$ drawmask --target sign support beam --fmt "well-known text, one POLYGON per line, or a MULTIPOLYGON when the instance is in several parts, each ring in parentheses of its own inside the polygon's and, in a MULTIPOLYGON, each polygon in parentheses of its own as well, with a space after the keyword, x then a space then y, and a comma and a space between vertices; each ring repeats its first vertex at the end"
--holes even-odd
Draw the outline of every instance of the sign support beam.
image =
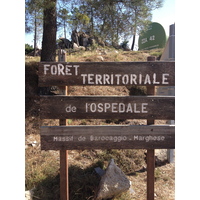
MULTIPOLYGON (((69 191, 68 168, 68 150, 60 150, 60 199, 63 200, 69 200, 69 191)), ((59 52, 59 56, 58 60, 62 62, 62 61, 65 62, 65 52, 62 52, 64 51, 60 49, 59 52)), ((60 88, 59 88, 62 92, 63 94, 67 96, 68 94, 68 87, 66 86, 60 86, 60 88)), ((66 127, 67 123, 67 119, 61 119, 59 120, 59 124, 60 126, 65 125, 66 127)))
MULTIPOLYGON (((153 149, 148 149, 147 152, 147 200, 154 200, 154 185, 155 179, 154 175, 155 165, 155 150, 153 149)), ((151 86, 147 87, 147 95, 155 95, 155 88, 154 86, 151 86)), ((147 119, 147 125, 151 125, 154 124, 154 120, 150 119, 147 119)), ((147 61, 155 61, 155 57, 152 56, 147 58, 147 61)))

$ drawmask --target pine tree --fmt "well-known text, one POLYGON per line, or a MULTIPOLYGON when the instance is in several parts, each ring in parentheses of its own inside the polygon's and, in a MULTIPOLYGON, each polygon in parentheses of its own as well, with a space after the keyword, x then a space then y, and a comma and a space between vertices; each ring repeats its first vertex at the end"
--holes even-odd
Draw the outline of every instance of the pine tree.
POLYGON ((26 10, 26 18, 25 24, 27 34, 28 33, 33 32, 34 34, 34 56, 36 55, 37 43, 39 39, 41 31, 42 31, 42 23, 43 16, 42 9, 42 5, 40 0, 26 0, 25 4, 26 10))
POLYGON ((56 55, 56 34, 57 28, 56 19, 57 21, 56 14, 56 5, 57 1, 55 0, 44 0, 44 4, 43 17, 44 15, 43 22, 43 33, 42 46, 41 61, 55 61, 56 55))
POLYGON ((136 34, 139 34, 141 30, 142 30, 146 29, 151 21, 152 15, 152 11, 161 7, 162 7, 163 0, 130 0, 126 2, 126 9, 129 10, 130 16, 130 22, 132 25, 133 42, 132 43, 131 50, 135 49, 134 48, 136 34))
POLYGON ((65 40, 66 38, 67 30, 66 32, 67 25, 69 22, 70 17, 69 12, 66 8, 60 8, 58 12, 57 18, 58 16, 57 23, 58 27, 64 28, 63 29, 63 33, 65 40))

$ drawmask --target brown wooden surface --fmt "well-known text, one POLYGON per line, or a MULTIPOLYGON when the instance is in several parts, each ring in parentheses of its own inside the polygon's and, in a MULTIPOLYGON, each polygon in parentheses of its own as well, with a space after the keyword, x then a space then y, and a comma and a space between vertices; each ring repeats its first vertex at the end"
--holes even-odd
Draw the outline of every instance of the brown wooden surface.
POLYGON ((147 85, 145 86, 151 85, 160 86, 158 85, 171 86, 175 86, 175 62, 163 62, 158 61, 154 62, 75 62, 71 63, 63 62, 50 62, 52 63, 45 62, 41 62, 39 68, 39 87, 54 85, 60 86, 61 85, 147 85), (113 81, 103 81, 97 81, 96 75, 113 75, 113 81), (129 77, 129 81, 127 81, 127 75, 129 76, 133 74, 137 76, 136 82, 131 82, 129 77), (163 80, 162 75, 165 74, 169 74, 169 76, 166 76, 168 84, 164 84, 162 80, 163 80), (85 84, 83 80, 84 73, 88 76, 90 73, 90 80, 86 79, 85 84), (147 74, 149 75, 151 82, 144 83, 145 78, 147 74), (143 76, 141 84, 139 79, 140 74, 143 76), (126 75, 124 81, 122 81, 122 76, 126 75), (119 82, 117 82, 117 77, 115 77, 119 75, 119 82), (153 76, 156 76, 155 80, 153 83, 153 76))
POLYGON ((153 149, 147 149, 147 200, 154 200, 154 191, 155 183, 154 185, 155 179, 155 174, 154 176, 155 170, 155 150, 153 149))
MULTIPOLYGON (((60 200, 69 200, 69 188, 68 171, 68 151, 66 150, 60 150, 60 200)), ((61 61, 66 61, 66 55, 64 51, 60 49, 59 51, 58 60, 61 61)), ((68 95, 68 87, 64 86, 60 86, 59 88, 63 95, 68 95)), ((64 126, 68 125, 67 120, 68 119, 60 119, 59 121, 59 125, 61 126, 65 125, 64 126)))
MULTIPOLYGON (((69 200, 69 188, 68 171, 68 151, 66 150, 60 150, 60 199, 63 200, 69 200)), ((59 125, 62 126, 66 126, 67 124, 67 119, 60 119, 59 121, 59 125)), ((62 88, 61 86, 62 91, 64 91, 67 96, 68 88, 64 86, 62 88)))
POLYGON ((174 97, 158 96, 160 97, 150 96, 126 96, 122 97, 116 96, 70 96, 42 96, 40 99, 40 117, 44 119, 68 119, 66 118, 75 119, 169 119, 173 120, 175 116, 175 101, 174 97), (128 110, 128 105, 131 105, 132 111, 128 110), (103 107, 108 106, 113 107, 108 109, 103 107), (102 109, 95 109, 95 107, 98 108, 98 104, 102 109), (118 108, 120 104, 120 111, 118 108), (144 106, 142 112, 142 105, 144 106), (134 104, 135 106, 136 109, 134 109, 134 104), (143 112, 144 110, 146 113, 143 112))
POLYGON ((60 150, 60 200, 69 200, 69 189, 68 172, 68 151, 66 150, 60 150))
MULTIPOLYGON (((154 196, 155 178, 155 174, 154 176, 155 170, 155 148, 150 148, 152 149, 147 149, 147 200, 154 200, 154 196)), ((148 86, 147 89, 147 95, 155 95, 155 86, 148 86)), ((147 125, 152 125, 154 124, 154 120, 150 118, 148 118, 147 121, 147 125)), ((155 57, 151 56, 147 58, 147 61, 155 61, 155 57)), ((175 137, 174 140, 175 142, 175 137)))
POLYGON ((175 148, 175 127, 167 125, 159 126, 158 125, 152 126, 141 125, 137 126, 138 125, 134 126, 129 126, 67 126, 41 127, 41 149, 46 150, 55 150, 66 149, 70 150, 77 149, 108 149, 106 148, 115 149, 150 149, 154 148, 160 149, 175 148))

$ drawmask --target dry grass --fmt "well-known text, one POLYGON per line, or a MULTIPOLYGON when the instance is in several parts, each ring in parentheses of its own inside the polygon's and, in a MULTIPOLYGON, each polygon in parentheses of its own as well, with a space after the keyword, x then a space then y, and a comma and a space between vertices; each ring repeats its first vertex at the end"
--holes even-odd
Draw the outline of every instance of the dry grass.
MULTIPOLYGON (((175 182, 175 169, 174 164, 166 164, 166 165, 159 167, 158 166, 155 170, 155 190, 154 197, 155 195, 155 200, 174 200, 175 198, 174 188, 175 182)), ((132 200, 142 200, 146 199, 146 182, 147 172, 142 172, 144 173, 136 173, 135 175, 129 176, 128 177, 132 182, 131 188, 132 186, 132 188, 135 192, 131 199, 132 200)))
MULTIPOLYGON (((66 58, 67 62, 97 62, 102 61, 101 57, 102 57, 104 62, 125 62, 142 61, 146 61, 148 56, 154 56, 158 57, 162 54, 163 50, 163 49, 146 50, 142 51, 126 51, 118 50, 111 48, 97 48, 96 50, 92 51, 81 51, 69 54, 70 53, 66 53, 66 58)), ((39 62, 40 62, 40 57, 36 56, 37 57, 27 56, 25 58, 26 63, 39 62)), ((56 60, 58 60, 58 57, 56 57, 56 60)))
POLYGON ((104 62, 123 62, 121 61, 125 62, 142 61, 146 61, 147 57, 150 56, 155 56, 159 57, 161 54, 163 50, 163 49, 144 51, 126 51, 111 49, 97 49, 99 50, 91 51, 83 51, 76 53, 78 54, 73 54, 67 55, 67 61, 70 62, 97 62, 102 61, 102 57, 104 62))

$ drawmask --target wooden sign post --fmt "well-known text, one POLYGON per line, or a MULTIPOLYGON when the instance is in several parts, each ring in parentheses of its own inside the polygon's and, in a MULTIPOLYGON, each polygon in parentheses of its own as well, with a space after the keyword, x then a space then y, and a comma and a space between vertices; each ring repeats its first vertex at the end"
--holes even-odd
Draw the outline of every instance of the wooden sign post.
MULTIPOLYGON (((155 178, 154 174, 155 166, 155 150, 152 148, 147 150, 147 200, 154 200, 154 184, 155 178)), ((153 86, 148 86, 147 89, 147 95, 155 95, 155 87, 153 86)), ((147 125, 151 125, 154 124, 154 120, 148 118, 147 121, 147 125)), ((149 57, 148 56, 147 61, 155 61, 155 57, 149 57)))
MULTIPOLYGON (((65 149, 60 149, 60 200, 69 200, 69 188, 68 171, 68 151, 65 149)), ((66 56, 65 52, 61 49, 59 49, 59 53, 58 58, 59 62, 65 62, 66 60, 66 56)), ((68 87, 66 86, 60 86, 59 88, 62 92, 63 95, 67 96, 68 94, 68 87)), ((59 120, 59 125, 62 126, 66 126, 67 124, 67 119, 65 118, 63 118, 59 120)))
POLYGON ((154 149, 158 148, 161 149, 175 148, 175 126, 159 126, 153 125, 155 119, 171 120, 175 118, 175 98, 171 96, 154 96, 154 86, 173 86, 175 83, 175 62, 157 62, 151 58, 146 62, 110 62, 68 63, 64 62, 46 63, 41 63, 39 67, 39 86, 44 86, 55 85, 59 86, 68 85, 108 85, 113 86, 117 85, 126 86, 140 85, 147 86, 147 96, 65 96, 67 95, 43 96, 40 97, 40 117, 44 119, 60 119, 60 126, 56 127, 41 127, 41 149, 46 150, 60 150, 61 168, 60 174, 61 178, 60 186, 61 190, 61 200, 69 200, 68 181, 67 150, 78 149, 104 149, 108 148, 119 149, 147 149, 147 200, 154 200, 154 167, 155 169, 154 149), (147 119, 147 125, 143 126, 67 126, 66 119, 147 119))

